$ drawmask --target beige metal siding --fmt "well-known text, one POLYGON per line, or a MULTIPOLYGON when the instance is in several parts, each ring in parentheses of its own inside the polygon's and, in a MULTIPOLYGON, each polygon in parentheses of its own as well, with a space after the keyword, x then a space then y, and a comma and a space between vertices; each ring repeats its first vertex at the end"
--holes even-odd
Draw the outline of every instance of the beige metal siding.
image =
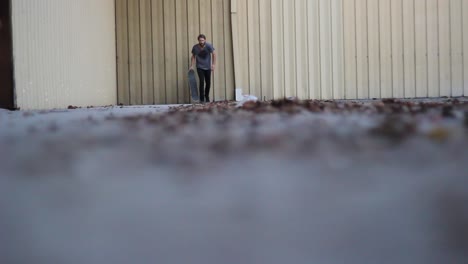
POLYGON ((260 97, 262 96, 261 85, 261 77, 260 73, 263 65, 260 60, 260 42, 256 39, 260 39, 259 6, 259 1, 245 0, 246 2, 248 16, 247 17, 247 38, 246 44, 247 48, 245 53, 248 57, 248 65, 259 65, 259 67, 249 67, 248 70, 249 81, 250 93, 256 94, 260 97))
POLYGON ((468 25, 468 1, 464 0, 463 1, 463 6, 462 11, 463 9, 462 20, 463 44, 463 64, 463 94, 468 97, 468 25))
MULTIPOLYGON (((272 47, 271 34, 270 34, 272 26, 271 19, 272 21, 271 12, 259 12, 260 26, 260 43, 264 43, 265 48, 260 49, 261 67, 260 79, 261 85, 261 89, 262 99, 269 100, 273 99, 273 77, 270 73, 272 72, 272 47)), ((259 0, 259 10, 271 10, 271 0, 259 0)))
POLYGON ((230 16, 230 1, 226 0, 115 0, 116 8, 118 72, 118 102, 124 104, 159 104, 190 103, 190 97, 187 76, 187 72, 190 65, 191 48, 197 41, 198 34, 202 33, 207 36, 207 41, 212 43, 216 49, 217 57, 216 69, 212 77, 211 98, 217 100, 234 99, 234 71, 232 34, 230 16))
MULTIPOLYGON (((368 1, 368 10, 367 14, 368 28, 368 47, 369 79, 369 98, 380 98, 382 93, 381 92, 381 71, 380 36, 380 21, 379 10, 380 4, 378 0, 374 0, 372 1, 368 1)), ((347 78, 346 83, 349 81, 347 78)))
POLYGON ((70 105, 83 106, 116 104, 115 23, 114 0, 43 0, 39 1, 23 0, 12 0, 13 39, 14 51, 15 85, 17 106, 23 109, 39 109, 62 108, 70 105))
MULTIPOLYGON (((284 67, 283 44, 284 34, 282 25, 283 21, 283 9, 280 5, 283 0, 272 0, 271 8, 272 16, 272 31, 271 35, 272 41, 272 50, 271 52, 273 65, 271 74, 273 77, 273 92, 274 98, 280 98, 284 97, 284 67)), ((245 85, 247 76, 239 74, 237 74, 239 68, 254 67, 257 65, 245 65, 239 56, 240 46, 234 47, 236 73, 235 82, 237 88, 242 88, 244 93, 250 90, 245 85)), ((242 37, 238 31, 233 31, 233 37, 235 44, 242 37)), ((233 18, 233 28, 237 26, 234 23, 234 22, 241 20, 241 15, 237 15, 233 13, 234 17, 233 18), (239 17, 239 19, 235 18, 239 17)), ((261 44, 262 48, 266 48, 262 42, 261 44)), ((242 13, 242 11, 238 9, 238 12, 242 13)), ((265 32, 267 35, 269 32, 265 32)), ((235 0, 231 2, 236 2, 235 0)))
POLYGON ((236 72, 236 87, 243 88, 244 93, 250 93, 262 98, 280 98, 294 96, 300 98, 338 99, 404 97, 408 98, 433 96, 455 96, 468 95, 468 23, 468 0, 232 0, 232 10, 233 35, 236 72))
MULTIPOLYGON (((356 53, 357 57, 356 61, 357 75, 357 96, 351 97, 346 95, 346 88, 347 82, 345 82, 345 98, 369 98, 369 82, 368 41, 368 19, 367 15, 368 11, 367 0, 356 0, 356 8, 355 6, 356 14, 355 13, 356 21, 356 53)), ((350 67, 345 69, 350 70, 350 67)))
POLYGON ((415 42, 416 52, 415 56, 416 64, 415 68, 416 74, 415 78, 416 80, 416 97, 428 97, 428 61, 427 28, 427 0, 415 0, 415 42))
POLYGON ((415 39, 416 35, 415 28, 415 1, 403 1, 403 20, 402 27, 407 29, 403 31, 403 56, 404 60, 403 65, 403 75, 404 93, 404 97, 409 97, 411 98, 416 97, 416 61, 416 54, 415 39))
MULTIPOLYGON (((282 24, 284 35, 283 42, 284 66, 284 89, 286 97, 296 96, 297 81, 296 74, 296 68, 300 66, 297 64, 297 59, 296 52, 303 52, 297 50, 296 42, 296 30, 297 26, 294 22, 295 18, 295 12, 294 8, 295 2, 300 0, 292 0, 288 1, 283 1, 283 24, 282 24)), ((255 92, 261 88, 255 85, 257 84, 250 82, 250 90, 253 95, 262 96, 255 92)), ((256 69, 259 68, 252 60, 249 64, 249 70, 256 69)), ((259 43, 257 34, 253 38, 249 38, 250 42, 259 43)), ((255 78, 260 77, 257 75, 251 77, 255 78)), ((246 0, 250 2, 258 0, 246 0)), ((250 21, 250 17, 246 18, 250 21)), ((250 26, 248 31, 251 31, 250 26)))
MULTIPOLYGON (((402 0, 391 0, 391 37, 392 41, 391 45, 392 73, 392 97, 400 98, 404 97, 404 69, 403 65, 404 61, 403 48, 403 35, 404 31, 403 26, 403 5, 402 0)), ((412 0, 405 0, 410 1, 412 0)))
POLYGON ((320 26, 319 21, 320 21, 319 12, 319 0, 308 0, 307 3, 307 41, 308 39, 307 46, 308 46, 307 51, 308 75, 309 79, 308 84, 309 98, 321 98, 321 93, 320 86, 321 88, 320 49, 320 37, 319 30, 320 26))
MULTIPOLYGON (((220 23, 213 23, 213 38, 212 42, 215 47, 224 47, 218 50, 224 50, 225 45, 224 24, 225 22, 224 17, 224 13, 223 0, 212 0, 212 12, 214 21, 220 21, 220 23)), ((215 73, 213 77, 213 83, 214 83, 212 91, 213 91, 211 98, 215 98, 217 100, 226 100, 226 91, 225 87, 226 73, 225 75, 226 70, 225 66, 226 56, 224 52, 219 52, 217 58, 219 62, 216 66, 215 73)), ((188 88, 184 90, 188 92, 188 88)))
POLYGON ((439 75, 439 36, 438 13, 438 0, 427 0, 426 6, 427 10, 427 29, 428 69, 428 96, 433 97, 440 96, 439 75))
POLYGON ((451 44, 450 48, 451 52, 450 54, 451 58, 451 85, 452 89, 450 94, 454 96, 459 96, 463 95, 463 31, 462 33, 463 25, 462 17, 463 13, 462 2, 467 2, 463 0, 453 0, 450 6, 450 28, 451 44))

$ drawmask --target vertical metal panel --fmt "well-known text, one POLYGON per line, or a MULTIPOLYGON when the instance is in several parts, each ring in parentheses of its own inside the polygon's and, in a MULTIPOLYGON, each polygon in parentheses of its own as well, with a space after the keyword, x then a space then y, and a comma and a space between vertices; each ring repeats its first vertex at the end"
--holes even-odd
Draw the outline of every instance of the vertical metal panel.
POLYGON ((32 109, 63 108, 69 105, 83 106, 115 104, 117 100, 116 78, 115 11, 114 0, 106 0, 98 1, 86 0, 78 1, 66 0, 58 1, 48 0, 38 1, 16 0, 12 2, 12 17, 15 77, 17 104, 21 109, 32 109))
MULTIPOLYGON (((303 0, 288 1, 284 0, 271 0, 272 24, 271 32, 273 64, 273 89, 275 98, 294 95, 294 91, 300 91, 301 99, 308 89, 310 98, 336 99, 343 98, 420 97, 446 95, 459 95, 463 93, 462 86, 466 87, 468 71, 465 66, 468 62, 466 58, 466 30, 464 26, 462 10, 468 8, 464 0, 307 0, 304 6, 303 0), (304 61, 300 55, 304 49, 304 34, 307 35, 307 77, 303 73, 304 61), (308 21, 306 33, 303 29, 304 21, 308 21), (282 89, 278 84, 283 84, 286 93, 282 95, 282 89), (302 87, 307 78, 307 90, 302 87)), ((269 73, 262 70, 259 77, 253 73, 252 67, 262 68, 264 64, 251 59, 239 59, 238 66, 242 69, 250 68, 250 76, 245 76, 251 83, 269 73)), ((257 20, 254 13, 245 8, 238 8, 239 18, 244 11, 247 16, 237 22, 249 21, 248 30, 256 27, 257 20)), ((239 39, 252 38, 255 34, 244 34, 238 30, 239 39)), ((261 7, 259 16, 268 11, 261 7)), ((263 47, 265 40, 260 38, 260 46, 263 47)))
POLYGON ((213 73, 213 79, 214 83, 213 88, 213 100, 226 100, 226 91, 225 80, 226 70, 224 61, 225 61, 226 56, 224 33, 224 17, 223 0, 212 0, 212 7, 213 21, 217 21, 213 23, 213 44, 216 49, 217 61, 218 61, 215 66, 215 70, 213 73))
POLYGON ((369 61, 369 98, 381 98, 381 80, 380 75, 381 70, 380 57, 380 19, 379 15, 380 5, 378 0, 368 0, 368 29, 369 61))
POLYGON ((440 78, 440 96, 451 96, 451 67, 450 48, 451 44, 450 15, 450 1, 446 0, 439 0, 438 4, 439 6, 439 11, 438 15, 439 21, 439 60, 440 66, 439 70, 440 78))
POLYGON ((416 34, 415 29, 415 0, 407 0, 403 2, 403 37, 404 45, 403 49, 404 65, 404 80, 403 78, 404 86, 404 97, 416 97, 415 62, 415 38, 416 34))
POLYGON ((177 103, 184 103, 189 101, 189 94, 188 79, 187 72, 189 68, 189 64, 187 62, 187 57, 189 56, 190 50, 188 43, 187 26, 188 21, 187 14, 187 0, 175 0, 176 26, 176 48, 177 82, 177 103))
POLYGON ((177 59, 176 38, 176 25, 175 8, 175 4, 174 0, 164 0, 164 15, 163 13, 164 21, 164 35, 165 61, 165 69, 166 81, 165 86, 167 87, 166 92, 166 103, 172 104, 178 102, 177 74, 177 64, 176 57, 177 59))
POLYGON ((140 5, 139 0, 128 0, 128 23, 129 41, 128 39, 129 47, 129 57, 130 79, 130 104, 135 105, 142 104, 142 95, 141 56, 141 37, 140 28, 140 5))
POLYGON ((296 43, 295 20, 295 12, 294 8, 296 0, 292 0, 290 1, 283 1, 283 29, 284 35, 283 44, 284 62, 285 66, 284 73, 284 83, 285 97, 296 97, 296 87, 297 83, 296 76, 296 43))
POLYGON ((258 0, 247 0, 247 34, 248 44, 247 48, 249 71, 249 80, 250 93, 257 96, 257 97, 262 98, 261 89, 261 67, 263 66, 260 61, 260 36, 259 11, 258 0))
POLYGON ((426 10, 427 12, 426 0, 415 0, 415 42, 416 50, 415 59, 416 67, 415 71, 416 87, 416 97, 428 97, 428 68, 427 45, 427 21, 426 10))
MULTIPOLYGON (((187 21, 188 25, 187 26, 188 30, 189 60, 189 65, 191 65, 191 59, 192 53, 191 53, 193 46, 197 44, 197 38, 200 33, 200 28, 199 5, 199 0, 187 0, 187 21)), ((196 77, 196 78, 198 82, 198 75, 196 74, 195 73, 196 77)))
POLYGON ((391 0, 391 29, 392 27, 391 36, 391 40, 392 74, 392 97, 403 98, 404 96, 404 75, 403 42, 403 19, 402 0, 391 0))
POLYGON ((154 104, 153 72, 153 58, 152 35, 151 8, 151 0, 140 0, 140 15, 141 49, 141 67, 142 89, 142 104, 154 104))
MULTIPOLYGON (((164 37, 165 33, 164 24, 164 0, 152 0, 152 30, 153 62, 154 95, 154 102, 157 104, 164 104, 167 102, 166 83, 166 69, 165 65, 166 58, 164 37)), ((125 18, 117 17, 117 20, 125 18)))
POLYGON ((450 24, 451 29, 450 33, 451 37, 451 74, 452 96, 463 96, 463 34, 462 13, 463 11, 462 0, 452 0, 450 3, 450 15, 451 19, 450 24))
POLYGON ((463 1, 463 14, 462 18, 463 36, 463 76, 464 84, 463 82, 464 90, 464 96, 468 96, 468 1, 463 1))
POLYGON ((367 14, 368 10, 367 5, 367 0, 356 0, 356 39, 357 71, 357 97, 353 98, 369 98, 369 87, 368 46, 368 19, 367 14))
POLYGON ((320 44, 320 15, 319 0, 308 0, 307 3, 307 7, 308 15, 307 19, 308 31, 308 55, 309 77, 309 91, 311 99, 321 99, 321 79, 320 44))
POLYGON ((357 98, 358 95, 357 90, 357 66, 356 41, 356 0, 349 0, 344 2, 344 30, 345 34, 344 38, 345 44, 345 98, 357 98))
POLYGON ((262 99, 269 100, 273 99, 273 81, 272 52, 272 28, 271 5, 271 0, 260 0, 259 3, 260 30, 260 43, 261 47, 260 49, 261 57, 261 89, 262 99))
POLYGON ((234 79, 234 66, 233 51, 234 43, 231 36, 230 0, 224 0, 126 0, 127 4, 123 4, 122 0, 117 0, 120 4, 116 19, 118 30, 117 46, 121 47, 118 54, 124 53, 125 46, 130 52, 130 67, 126 69, 124 64, 119 71, 119 78, 124 80, 119 88, 122 94, 131 93, 133 98, 129 103, 142 103, 146 104, 151 103, 163 104, 186 103, 190 102, 187 75, 187 71, 191 61, 191 49, 197 42, 197 36, 201 33, 207 34, 207 41, 213 43, 218 54, 217 69, 212 77, 211 98, 217 100, 225 100, 229 88, 230 99, 233 99, 234 79), (129 73, 130 78, 126 77, 125 69, 129 73), (130 84, 124 84, 127 79, 130 79, 130 84), (140 78, 140 86, 138 86, 138 78, 140 78), (141 98, 137 102, 135 98, 141 98))
POLYGON ((269 93, 272 97, 294 96, 318 98, 416 97, 468 94, 468 27, 464 23, 468 14, 468 3, 461 0, 332 0, 297 0, 290 2, 283 0, 233 0, 230 7, 228 0, 185 0, 170 1, 156 0, 74 1, 66 0, 59 2, 48 0, 39 4, 24 0, 13 1, 13 20, 16 91, 19 107, 48 108, 66 104, 97 104, 115 99, 115 53, 117 61, 119 103, 181 103, 189 100, 185 72, 190 50, 198 33, 205 33, 215 45, 219 58, 211 95, 220 99, 233 98, 233 78, 244 91, 261 97, 269 93), (115 39, 117 39, 117 54, 115 50, 115 39))
POLYGON ((297 91, 296 96, 300 99, 309 99, 308 71, 307 54, 308 50, 307 35, 307 9, 306 0, 296 0, 295 5, 295 18, 296 40, 296 58, 297 68, 296 66, 297 91))
POLYGON ((236 87, 241 88, 243 93, 250 94, 249 69, 251 65, 249 65, 248 50, 248 34, 247 5, 247 0, 233 0, 237 2, 238 35, 236 35, 238 46, 237 53, 233 54, 235 59, 239 60, 240 64, 238 65, 239 69, 237 69, 236 76, 236 87))
MULTIPOLYGON (((271 0, 272 2, 272 43, 273 55, 272 53, 273 61, 273 83, 274 97, 279 99, 284 97, 284 78, 283 74, 284 70, 283 42, 284 35, 283 28, 283 15, 282 0, 271 0)), ((237 81, 237 75, 236 78, 237 81)))
POLYGON ((199 8, 199 4, 198 0, 186 0, 187 2, 187 12, 188 41, 190 48, 189 52, 191 52, 193 45, 197 43, 197 37, 199 34, 200 27, 199 8))
POLYGON ((333 61, 332 65, 333 75, 333 99, 344 99, 344 44, 343 37, 344 33, 343 28, 343 11, 342 0, 331 0, 331 4, 332 32, 332 51, 333 61))
POLYGON ((127 4, 128 0, 116 0, 116 17, 120 17, 123 19, 116 19, 117 50, 117 72, 118 94, 118 103, 123 104, 130 104, 129 83, 129 68, 128 40, 128 27, 127 4))
POLYGON ((392 82, 393 78, 392 63, 392 50, 391 9, 391 0, 381 0, 379 8, 380 22, 380 56, 381 70, 380 74, 381 78, 381 96, 384 98, 389 98, 393 97, 393 86, 392 82))
POLYGON ((235 88, 239 88, 241 87, 240 78, 241 62, 239 57, 240 47, 240 36, 238 8, 237 0, 231 0, 230 9, 231 17, 232 43, 233 51, 234 73, 234 84, 235 88), (236 54, 235 58, 234 54, 236 54))
POLYGON ((225 84, 224 84, 226 92, 225 92, 227 100, 234 100, 234 90, 235 86, 234 69, 233 46, 232 34, 233 30, 232 25, 233 23, 231 19, 230 12, 231 7, 230 2, 234 1, 227 0, 223 0, 223 6, 224 28, 224 42, 225 44, 224 49, 225 57, 224 61, 225 69, 225 84))
POLYGON ((428 96, 432 97, 436 97, 440 95, 439 87, 439 34, 438 11, 438 0, 427 0, 427 38, 428 60, 428 96))
POLYGON ((320 35, 321 57, 321 91, 322 99, 333 99, 333 70, 332 59, 333 61, 332 53, 331 14, 331 4, 329 0, 320 0, 320 35))
POLYGON ((212 40, 212 16, 211 1, 213 0, 199 0, 199 4, 200 22, 200 33, 205 34, 208 39, 208 40, 212 40))

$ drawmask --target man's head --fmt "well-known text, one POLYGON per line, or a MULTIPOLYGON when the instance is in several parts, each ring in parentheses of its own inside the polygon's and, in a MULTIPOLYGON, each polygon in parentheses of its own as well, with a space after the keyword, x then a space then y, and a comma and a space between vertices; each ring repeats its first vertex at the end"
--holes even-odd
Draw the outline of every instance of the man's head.
POLYGON ((198 39, 199 45, 204 46, 206 41, 206 36, 204 34, 200 34, 198 37, 198 39))

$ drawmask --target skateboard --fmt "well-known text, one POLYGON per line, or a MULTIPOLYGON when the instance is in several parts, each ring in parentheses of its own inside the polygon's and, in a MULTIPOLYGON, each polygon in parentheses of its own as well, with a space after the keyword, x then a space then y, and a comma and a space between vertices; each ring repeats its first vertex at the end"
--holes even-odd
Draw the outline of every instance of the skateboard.
POLYGON ((189 70, 188 73, 189 87, 190 85, 191 98, 193 102, 199 102, 199 98, 198 91, 197 82, 195 76, 195 71, 193 70, 189 70))

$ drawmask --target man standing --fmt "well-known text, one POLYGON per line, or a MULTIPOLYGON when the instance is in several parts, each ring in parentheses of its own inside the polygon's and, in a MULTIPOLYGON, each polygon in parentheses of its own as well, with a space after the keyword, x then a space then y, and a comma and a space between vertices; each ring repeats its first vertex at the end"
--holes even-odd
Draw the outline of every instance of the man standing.
POLYGON ((200 82, 199 89, 200 102, 210 102, 209 95, 211 83, 211 72, 214 71, 216 62, 216 55, 214 47, 209 43, 206 42, 206 36, 201 33, 198 37, 198 44, 194 45, 192 49, 191 65, 190 70, 193 70, 195 62, 196 61, 197 72, 199 77, 200 82), (206 89, 205 86, 205 81, 206 83, 206 89))

